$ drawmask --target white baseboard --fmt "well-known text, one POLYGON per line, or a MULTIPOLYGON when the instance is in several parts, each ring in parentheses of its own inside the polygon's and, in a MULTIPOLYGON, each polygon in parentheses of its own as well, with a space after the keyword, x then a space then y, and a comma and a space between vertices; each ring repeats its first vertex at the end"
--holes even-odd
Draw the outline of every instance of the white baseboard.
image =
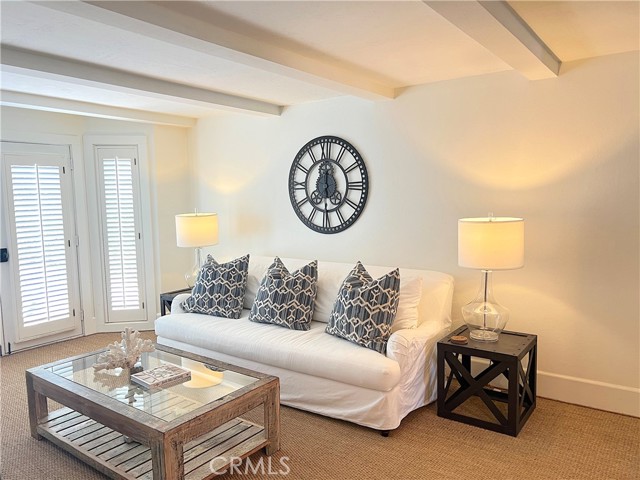
MULTIPOLYGON (((636 417, 640 417, 640 389, 553 373, 537 370, 537 396, 592 408, 636 417)), ((474 376, 488 365, 488 361, 473 357, 472 362, 472 371, 474 376)), ((490 383, 502 388, 507 388, 506 379, 501 376, 490 383)))
POLYGON ((640 389, 557 374, 548 372, 538 371, 538 396, 602 410, 623 414, 640 418, 640 389))

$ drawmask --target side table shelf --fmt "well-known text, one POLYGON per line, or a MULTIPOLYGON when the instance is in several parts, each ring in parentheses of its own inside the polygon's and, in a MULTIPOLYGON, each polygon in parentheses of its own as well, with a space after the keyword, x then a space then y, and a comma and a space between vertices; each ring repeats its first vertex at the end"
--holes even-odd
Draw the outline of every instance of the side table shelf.
POLYGON ((171 304, 174 298, 178 295, 184 293, 190 293, 192 288, 186 288, 184 289, 176 290, 168 292, 162 293, 160 295, 160 300, 161 316, 166 315, 168 310, 170 312, 171 308, 171 304))
POLYGON ((535 408, 536 400, 537 335, 505 331, 501 333, 498 342, 479 342, 469 338, 469 330, 465 325, 438 341, 437 348, 438 397, 437 402, 438 416, 451 419, 516 437, 535 408), (506 390, 489 384, 503 376, 509 384, 506 390), (466 345, 455 344, 450 341, 451 336, 464 336, 469 339, 466 345), (472 368, 472 357, 481 359, 481 370, 474 375, 472 368), (475 408, 460 408, 473 397, 478 397, 482 403, 476 401, 475 408), (476 415, 478 406, 485 415, 476 415), (449 366, 449 375, 444 369, 449 366))

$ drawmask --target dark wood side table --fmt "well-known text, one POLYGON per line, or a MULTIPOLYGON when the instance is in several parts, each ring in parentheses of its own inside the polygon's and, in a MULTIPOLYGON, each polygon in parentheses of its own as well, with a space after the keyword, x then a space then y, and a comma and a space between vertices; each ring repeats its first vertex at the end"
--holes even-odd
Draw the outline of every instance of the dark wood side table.
POLYGON ((438 416, 455 420, 513 436, 517 435, 536 407, 537 335, 503 331, 497 342, 479 342, 469 338, 469 329, 463 325, 437 343, 437 359, 438 389, 437 410, 438 416), (473 396, 477 396, 488 410, 486 419, 456 410, 473 396), (472 374, 471 363, 472 356, 484 360, 484 365, 488 360, 488 366, 475 375, 472 374), (502 376, 507 379, 509 387, 505 390, 489 385, 491 381, 502 376), (455 344, 450 341, 451 336, 464 336, 468 338, 468 343, 464 345, 455 344), (497 406, 500 402, 507 405, 506 412, 497 406), (446 376, 445 365, 451 369, 446 376))
POLYGON ((178 295, 184 293, 190 293, 192 288, 186 288, 184 289, 176 290, 168 292, 162 293, 161 292, 160 297, 161 316, 167 315, 167 311, 171 311, 171 304, 174 298, 178 295))

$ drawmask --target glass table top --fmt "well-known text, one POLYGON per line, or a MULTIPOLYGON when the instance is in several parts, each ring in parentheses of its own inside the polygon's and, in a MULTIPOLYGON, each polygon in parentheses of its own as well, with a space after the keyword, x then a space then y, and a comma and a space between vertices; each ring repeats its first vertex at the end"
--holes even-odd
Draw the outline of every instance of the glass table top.
POLYGON ((167 422, 171 421, 202 406, 219 399, 259 380, 256 378, 229 370, 222 369, 210 364, 203 363, 156 349, 154 352, 143 353, 141 359, 142 369, 147 370, 163 364, 173 364, 191 371, 191 380, 172 386, 148 389, 131 382, 128 370, 118 369, 95 371, 93 367, 99 354, 92 354, 50 366, 46 369, 55 374, 98 392, 167 422))

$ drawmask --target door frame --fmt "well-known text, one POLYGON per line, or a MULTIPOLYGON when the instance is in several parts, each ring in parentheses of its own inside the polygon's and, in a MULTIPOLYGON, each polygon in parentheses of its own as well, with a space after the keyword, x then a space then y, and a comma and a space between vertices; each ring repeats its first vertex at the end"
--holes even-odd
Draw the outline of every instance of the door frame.
POLYGON ((85 182, 91 189, 87 188, 87 212, 93 212, 89 226, 90 243, 94 252, 101 252, 101 255, 93 255, 90 260, 92 265, 94 292, 95 326, 96 332, 120 332, 127 327, 140 330, 153 330, 159 306, 158 296, 159 284, 156 268, 154 229, 154 219, 151 201, 150 163, 148 144, 149 139, 147 135, 111 134, 86 134, 83 138, 83 145, 85 162, 85 182), (94 153, 95 146, 115 147, 120 146, 136 146, 138 150, 138 170, 142 236, 144 256, 143 260, 145 284, 144 296, 147 318, 142 322, 107 322, 106 293, 102 252, 103 247, 99 212, 96 159, 94 153))
MULTIPOLYGON (((13 261, 7 262, 11 272, 9 276, 12 293, 13 313, 11 325, 11 331, 16 343, 23 343, 32 340, 45 338, 64 332, 69 332, 69 336, 82 331, 82 312, 79 294, 79 267, 77 258, 75 201, 73 187, 70 150, 68 145, 61 145, 3 142, 3 163, 2 167, 6 189, 4 195, 6 217, 10 232, 7 238, 13 261), (68 313, 65 317, 26 325, 24 296, 28 291, 22 283, 19 257, 20 249, 17 237, 18 229, 18 215, 16 211, 16 188, 13 171, 14 167, 32 169, 35 163, 37 167, 56 175, 59 181, 63 239, 57 246, 57 253, 63 253, 66 275, 67 301, 68 313)), ((48 254, 43 244, 43 262, 48 254)), ((45 285, 47 279, 43 278, 45 285)))
MULTIPOLYGON (((10 318, 13 313, 5 301, 0 303, 2 310, 0 317, 3 341, 3 354, 79 336, 96 333, 96 326, 94 305, 92 293, 93 289, 91 273, 91 252, 89 242, 88 212, 86 199, 87 193, 82 155, 82 143, 80 137, 75 135, 17 132, 9 129, 0 133, 0 140, 9 142, 68 146, 70 153, 70 158, 72 174, 73 197, 76 231, 79 241, 76 251, 78 268, 79 296, 81 309, 80 314, 82 319, 80 332, 71 336, 66 332, 17 343, 4 323, 4 319, 10 318)), ((11 282, 10 288, 13 288, 12 280, 8 274, 3 278, 11 282)), ((6 221, 4 211, 1 218, 6 221)))

